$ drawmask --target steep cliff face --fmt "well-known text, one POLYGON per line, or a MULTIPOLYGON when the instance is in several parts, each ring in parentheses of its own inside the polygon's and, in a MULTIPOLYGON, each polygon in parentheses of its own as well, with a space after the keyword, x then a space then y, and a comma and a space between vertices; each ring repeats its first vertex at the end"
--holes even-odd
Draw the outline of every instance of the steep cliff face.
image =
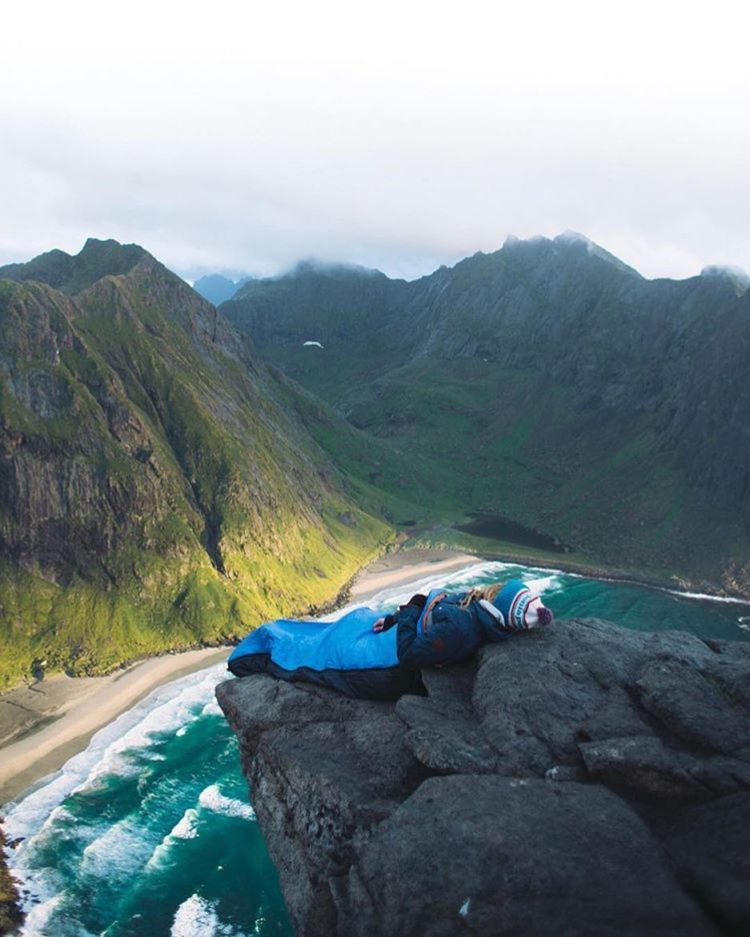
POLYGON ((745 645, 701 640, 679 632, 642 633, 594 620, 575 620, 484 648, 475 666, 422 672, 428 696, 403 696, 396 705, 348 700, 323 689, 275 681, 266 675, 225 682, 217 687, 217 699, 238 736, 252 801, 277 868, 292 920, 299 935, 438 937, 457 934, 506 935, 741 934, 750 929, 750 900, 746 885, 750 870, 746 833, 750 819, 750 649, 745 645))
MULTIPOLYGON (((568 235, 551 240, 511 241, 493 255, 480 254, 414 282, 395 281, 369 271, 303 266, 286 277, 247 284, 222 310, 255 341, 260 355, 334 406, 349 424, 390 449, 395 475, 350 458, 363 481, 378 486, 406 503, 399 518, 459 517, 470 511, 504 516, 553 535, 589 558, 647 573, 679 576, 712 586, 750 592, 750 395, 745 375, 750 369, 750 292, 730 276, 706 275, 683 281, 647 280, 584 238, 568 235), (319 341, 324 347, 304 346, 304 341, 319 341), (409 467, 416 452, 422 465, 409 467)), ((349 436, 311 420, 311 427, 336 458, 347 458, 353 446, 349 436)))
POLYGON ((76 258, 55 251, 26 265, 0 269, 0 619, 0 679, 10 682, 40 665, 87 673, 147 652, 240 635, 260 619, 330 599, 360 564, 389 538, 387 526, 358 510, 343 493, 340 475, 283 403, 247 340, 237 335, 220 313, 140 248, 90 241, 76 258))

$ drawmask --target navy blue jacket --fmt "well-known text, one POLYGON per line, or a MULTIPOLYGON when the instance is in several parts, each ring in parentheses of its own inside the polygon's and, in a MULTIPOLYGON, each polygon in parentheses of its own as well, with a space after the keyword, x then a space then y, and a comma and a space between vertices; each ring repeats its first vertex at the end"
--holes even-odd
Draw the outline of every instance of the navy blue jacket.
POLYGON ((501 629, 496 620, 476 601, 471 601, 467 608, 459 607, 464 594, 447 594, 432 608, 430 624, 424 633, 419 633, 417 627, 422 611, 417 605, 402 606, 394 615, 397 628, 397 652, 401 666, 410 669, 459 663, 471 657, 482 644, 488 641, 498 641, 508 636, 508 632, 501 629))

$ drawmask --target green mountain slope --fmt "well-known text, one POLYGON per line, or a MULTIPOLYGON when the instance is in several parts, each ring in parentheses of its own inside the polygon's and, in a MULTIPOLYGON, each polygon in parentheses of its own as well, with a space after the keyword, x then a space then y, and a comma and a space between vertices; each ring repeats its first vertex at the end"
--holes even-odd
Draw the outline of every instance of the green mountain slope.
POLYGON ((55 251, 27 264, 0 268, 0 617, 0 685, 15 682, 44 659, 47 668, 90 674, 146 653, 238 636, 263 619, 330 600, 361 564, 391 538, 387 525, 358 509, 344 491, 341 476, 284 401, 283 394, 256 357, 249 342, 235 333, 220 313, 140 248, 91 240, 75 258, 55 251))
POLYGON ((322 445, 365 486, 380 489, 382 500, 401 502, 391 513, 397 522, 461 521, 469 511, 512 520, 551 536, 588 559, 656 577, 678 577, 696 583, 750 593, 750 317, 750 296, 733 277, 712 275, 681 281, 650 281, 581 236, 565 235, 555 239, 509 240, 496 254, 479 254, 414 282, 395 281, 374 272, 303 264, 286 277, 249 283, 221 308, 255 343, 259 355, 336 409, 339 423, 309 423, 322 445), (365 439, 378 441, 377 460, 367 459, 365 439))

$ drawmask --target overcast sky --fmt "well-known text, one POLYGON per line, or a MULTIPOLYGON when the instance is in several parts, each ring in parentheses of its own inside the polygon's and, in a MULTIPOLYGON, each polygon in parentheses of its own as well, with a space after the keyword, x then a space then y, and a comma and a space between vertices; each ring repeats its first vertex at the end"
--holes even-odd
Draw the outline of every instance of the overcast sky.
POLYGON ((715 262, 750 268, 750 78, 747 3, 656 0, 537 2, 356 2, 228 2, 5 1, 2 5, 3 50, 0 59, 0 263, 24 259, 55 246, 76 253, 88 235, 138 242, 186 277, 208 271, 274 273, 303 257, 345 260, 410 278, 480 250, 496 250, 508 236, 554 235, 566 229, 581 231, 649 276, 688 276, 715 262))

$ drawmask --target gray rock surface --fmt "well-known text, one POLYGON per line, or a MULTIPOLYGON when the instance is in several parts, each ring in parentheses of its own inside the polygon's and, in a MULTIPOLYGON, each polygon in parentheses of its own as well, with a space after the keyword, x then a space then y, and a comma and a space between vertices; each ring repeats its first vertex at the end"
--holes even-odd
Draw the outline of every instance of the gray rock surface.
POLYGON ((404 696, 395 704, 351 701, 326 690, 260 676, 228 681, 217 687, 217 698, 238 737, 254 806, 278 870, 290 914, 300 936, 449 937, 456 935, 742 934, 750 932, 750 648, 727 642, 705 642, 682 632, 638 633, 596 620, 575 620, 484 648, 472 666, 423 672, 427 697, 404 696))

